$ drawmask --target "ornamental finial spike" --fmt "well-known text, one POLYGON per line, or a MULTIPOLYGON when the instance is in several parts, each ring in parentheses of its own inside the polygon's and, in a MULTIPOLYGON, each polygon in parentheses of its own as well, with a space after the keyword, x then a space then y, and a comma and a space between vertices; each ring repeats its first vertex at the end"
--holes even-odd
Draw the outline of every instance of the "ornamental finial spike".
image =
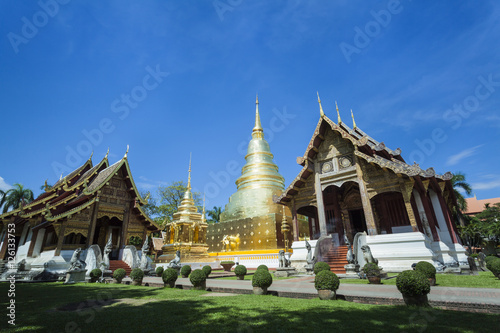
POLYGON ((318 100, 320 111, 320 116, 323 117, 325 115, 323 110, 322 108, 321 101, 319 96, 319 92, 317 92, 318 100))
POLYGON ((109 146, 106 154, 104 158, 107 159, 109 154, 109 146))
POLYGON ((89 158, 89 160, 91 160, 94 152, 93 150, 89 158))
POLYGON ((124 159, 126 159, 129 151, 129 145, 127 145, 127 149, 125 155, 124 154, 124 159))
POLYGON ((351 110, 351 115, 353 123, 353 129, 357 128, 354 117, 352 109, 351 110))
POLYGON ((260 115, 259 113, 259 109, 258 94, 256 97, 256 107, 255 126, 252 132, 252 137, 257 138, 263 138, 263 129, 261 125, 260 115))
POLYGON ((191 189, 191 165, 192 153, 190 153, 190 157, 188 173, 188 183, 187 188, 189 192, 191 189))
POLYGON ((337 102, 338 101, 335 101, 336 109, 338 117, 338 124, 340 125, 342 123, 338 107, 337 102))
POLYGON ((205 192, 204 194, 203 199, 203 203, 202 218, 202 223, 205 223, 205 213, 206 215, 205 206, 205 192))

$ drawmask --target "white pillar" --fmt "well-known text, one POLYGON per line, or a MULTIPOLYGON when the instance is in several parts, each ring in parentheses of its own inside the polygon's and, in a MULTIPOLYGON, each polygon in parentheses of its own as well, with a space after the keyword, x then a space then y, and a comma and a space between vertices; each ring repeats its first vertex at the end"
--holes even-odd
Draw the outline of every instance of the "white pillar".
POLYGON ((426 216, 422 201, 420 195, 417 190, 413 189, 413 193, 417 207, 421 222, 425 233, 431 240, 433 239, 432 232, 430 228, 430 227, 427 216, 426 216))
POLYGON ((453 243, 449 233, 445 218, 441 208, 440 202, 438 197, 436 193, 431 189, 429 189, 429 193, 432 205, 438 224, 439 229, 438 231, 440 239, 445 243, 449 244, 453 243))

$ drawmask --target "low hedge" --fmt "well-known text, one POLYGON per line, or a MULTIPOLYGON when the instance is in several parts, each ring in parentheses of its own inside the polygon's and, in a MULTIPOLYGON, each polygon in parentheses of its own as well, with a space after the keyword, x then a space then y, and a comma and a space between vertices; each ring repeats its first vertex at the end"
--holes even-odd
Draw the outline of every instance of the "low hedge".
POLYGON ((224 264, 233 265, 236 263, 233 261, 221 261, 220 264, 222 265, 224 264))
POLYGON ((496 259, 498 260, 492 260, 488 263, 487 268, 496 276, 500 278, 500 258, 496 259))
POLYGON ((436 268, 430 263, 425 261, 421 261, 416 264, 415 269, 416 271, 420 271, 422 273, 428 278, 435 278, 436 272, 436 268))
POLYGON ((317 262, 314 266, 314 273, 315 275, 319 273, 321 271, 326 270, 330 271, 330 266, 325 262, 317 262))
POLYGON ((235 275, 239 276, 243 276, 247 274, 247 268, 243 265, 237 265, 234 270, 235 275))
POLYGON ((269 272, 269 271, 262 269, 258 269, 254 274, 252 278, 252 286, 255 287, 259 287, 265 289, 266 289, 271 285, 273 281, 272 276, 269 272))
POLYGON ((500 258, 492 255, 491 256, 487 256, 484 261, 485 261, 486 265, 486 268, 491 271, 492 264, 497 261, 500 261, 500 258))
POLYGON ((257 270, 262 270, 269 271, 268 267, 266 265, 262 264, 261 266, 260 264, 257 268, 257 270))
POLYGON ((421 272, 417 270, 407 270, 398 274, 396 280, 396 284, 397 288, 402 294, 410 296, 419 296, 428 294, 430 291, 430 283, 427 277, 421 272))
POLYGON ((202 270, 205 274, 207 278, 211 273, 212 269, 211 267, 212 266, 206 265, 202 267, 202 270))
POLYGON ((206 280, 207 276, 201 269, 197 269, 193 271, 192 271, 190 275, 189 276, 190 282, 196 287, 201 286, 206 280))
POLYGON ((162 272, 162 279, 165 284, 168 284, 175 283, 178 277, 178 271, 173 268, 168 268, 162 272))
POLYGON ((315 282, 315 288, 318 290, 328 290, 335 291, 339 288, 340 282, 340 280, 337 275, 329 270, 323 270, 318 272, 315 277, 314 284, 315 282))
POLYGON ((122 280, 126 275, 126 271, 122 268, 117 268, 113 273, 113 278, 117 280, 119 282, 123 281, 122 280))
POLYGON ((162 276, 162 275, 164 271, 164 270, 163 266, 158 266, 160 267, 157 267, 155 271, 157 275, 158 276, 162 276))
POLYGON ((134 281, 142 281, 144 276, 144 272, 139 268, 136 268, 132 270, 130 274, 130 278, 134 281))
POLYGON ((192 271, 191 266, 187 265, 185 265, 181 267, 180 273, 184 276, 185 276, 185 277, 190 275, 191 271, 192 271))

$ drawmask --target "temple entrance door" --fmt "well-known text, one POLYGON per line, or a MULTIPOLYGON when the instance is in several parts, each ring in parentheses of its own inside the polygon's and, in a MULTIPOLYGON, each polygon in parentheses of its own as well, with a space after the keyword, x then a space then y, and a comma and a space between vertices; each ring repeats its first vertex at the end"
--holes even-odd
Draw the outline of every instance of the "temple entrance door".
POLYGON ((113 260, 117 260, 119 256, 119 249, 121 234, 121 227, 110 227, 110 232, 112 240, 112 251, 110 254, 110 259, 113 260))
POLYGON ((352 235, 354 238, 354 235, 358 232, 368 231, 367 230, 367 228, 365 219, 363 209, 357 209, 353 210, 349 210, 349 214, 350 220, 352 224, 352 235))

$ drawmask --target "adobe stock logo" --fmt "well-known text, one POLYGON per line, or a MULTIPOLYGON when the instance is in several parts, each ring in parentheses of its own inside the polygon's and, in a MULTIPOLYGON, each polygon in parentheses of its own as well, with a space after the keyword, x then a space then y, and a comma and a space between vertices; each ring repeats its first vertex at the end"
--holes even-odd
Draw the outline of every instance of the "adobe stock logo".
POLYGON ((20 35, 13 32, 8 32, 7 37, 16 55, 19 51, 19 46, 22 44, 26 44, 32 39, 37 36, 39 29, 47 25, 50 19, 55 17, 59 13, 60 5, 68 4, 71 0, 45 0, 47 1, 39 0, 38 5, 41 9, 33 14, 31 20, 24 16, 20 19, 23 23, 20 35))

